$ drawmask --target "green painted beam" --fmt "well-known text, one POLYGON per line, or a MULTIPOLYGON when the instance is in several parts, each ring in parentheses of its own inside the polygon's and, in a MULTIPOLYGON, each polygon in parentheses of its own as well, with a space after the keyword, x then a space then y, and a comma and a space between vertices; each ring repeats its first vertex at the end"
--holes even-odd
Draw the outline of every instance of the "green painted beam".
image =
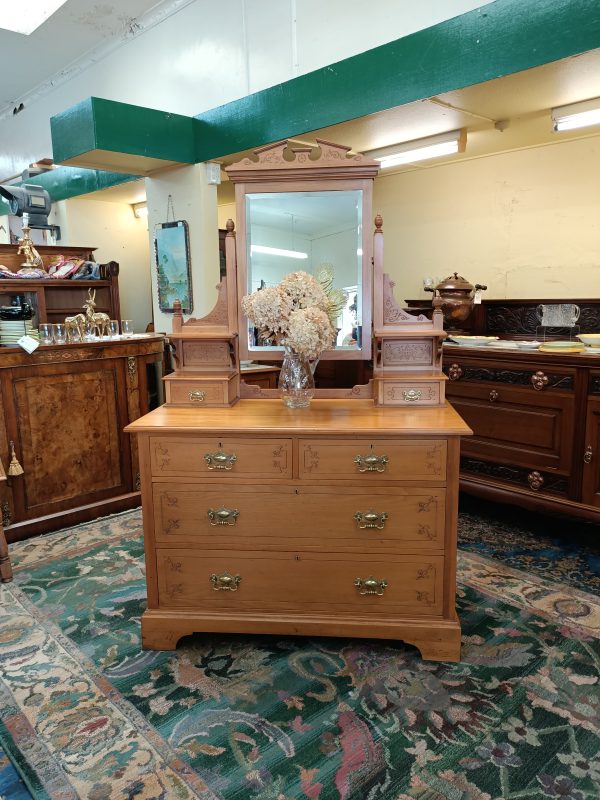
POLYGON ((127 172, 134 174, 146 174, 160 167, 178 164, 190 164, 195 162, 194 128, 197 123, 193 118, 99 98, 92 97, 50 119, 54 162, 59 163, 127 172))
POLYGON ((196 131, 196 160, 205 161, 356 118, 544 64, 600 47, 600 2, 593 0, 496 0, 490 4, 384 45, 198 115, 199 126, 196 131))
MULTIPOLYGON (((41 174, 27 181, 27 183, 43 186, 48 192, 53 202, 91 193, 137 179, 137 176, 127 174, 62 166, 41 174)), ((9 214, 8 204, 4 201, 0 201, 0 215, 9 214)))

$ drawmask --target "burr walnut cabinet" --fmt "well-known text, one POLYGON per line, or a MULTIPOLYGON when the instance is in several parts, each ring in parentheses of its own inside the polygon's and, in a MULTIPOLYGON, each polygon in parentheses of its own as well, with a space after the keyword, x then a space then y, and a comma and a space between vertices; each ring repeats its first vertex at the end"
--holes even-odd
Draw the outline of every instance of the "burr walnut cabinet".
POLYGON ((458 660, 460 652, 460 628, 455 609, 456 528, 459 438, 470 430, 450 406, 398 409, 376 406, 369 400, 314 400, 309 409, 289 410, 279 400, 241 400, 233 407, 199 409, 164 406, 127 426, 126 431, 137 434, 140 459, 149 606, 141 619, 144 648, 173 649, 181 636, 195 632, 226 632, 361 636, 402 639, 417 646, 425 659, 458 660))

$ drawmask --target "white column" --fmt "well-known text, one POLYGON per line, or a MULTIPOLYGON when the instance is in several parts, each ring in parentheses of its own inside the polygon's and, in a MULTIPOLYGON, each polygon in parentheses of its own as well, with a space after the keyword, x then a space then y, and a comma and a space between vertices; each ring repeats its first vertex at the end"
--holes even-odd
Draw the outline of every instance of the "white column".
POLYGON ((168 169, 145 179, 148 211, 148 229, 150 242, 152 291, 155 331, 169 333, 172 329, 172 315, 159 310, 157 287, 157 275, 154 244, 154 233, 156 224, 174 220, 168 202, 171 195, 175 221, 184 220, 188 222, 191 264, 193 308, 191 316, 199 318, 205 315, 213 308, 217 298, 216 286, 219 282, 218 224, 217 211, 217 186, 208 184, 205 163, 168 169))

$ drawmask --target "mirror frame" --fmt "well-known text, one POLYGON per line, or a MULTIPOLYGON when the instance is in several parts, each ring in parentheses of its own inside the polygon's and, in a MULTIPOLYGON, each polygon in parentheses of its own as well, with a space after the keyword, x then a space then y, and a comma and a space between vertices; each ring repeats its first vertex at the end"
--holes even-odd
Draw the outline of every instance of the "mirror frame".
POLYGON ((283 349, 267 348, 248 348, 248 320, 241 309, 241 300, 248 293, 248 248, 246 222, 246 194, 362 190, 362 339, 360 348, 349 350, 328 349, 321 354, 322 360, 367 360, 372 357, 373 253, 373 239, 371 227, 372 213, 373 180, 379 169, 379 162, 371 160, 360 154, 348 155, 351 148, 316 139, 317 146, 290 140, 275 143, 255 151, 256 158, 245 158, 224 170, 235 184, 236 203, 238 319, 239 341, 239 359, 283 360, 283 349))

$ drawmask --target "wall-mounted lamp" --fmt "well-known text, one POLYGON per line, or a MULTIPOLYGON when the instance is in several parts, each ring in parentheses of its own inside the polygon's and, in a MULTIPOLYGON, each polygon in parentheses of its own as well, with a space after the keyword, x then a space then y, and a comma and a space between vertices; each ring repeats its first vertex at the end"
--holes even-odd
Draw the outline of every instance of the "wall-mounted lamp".
POLYGON ((148 210, 146 202, 141 202, 132 204, 132 208, 135 218, 148 218, 148 210))
POLYGON ((594 125, 600 125, 600 98, 596 98, 551 109, 551 113, 554 131, 562 131, 571 130, 594 125))
POLYGON ((466 129, 460 129, 441 134, 388 146, 388 147, 368 151, 364 154, 371 158, 380 161, 382 169, 408 163, 435 158, 465 151, 466 143, 466 129))

